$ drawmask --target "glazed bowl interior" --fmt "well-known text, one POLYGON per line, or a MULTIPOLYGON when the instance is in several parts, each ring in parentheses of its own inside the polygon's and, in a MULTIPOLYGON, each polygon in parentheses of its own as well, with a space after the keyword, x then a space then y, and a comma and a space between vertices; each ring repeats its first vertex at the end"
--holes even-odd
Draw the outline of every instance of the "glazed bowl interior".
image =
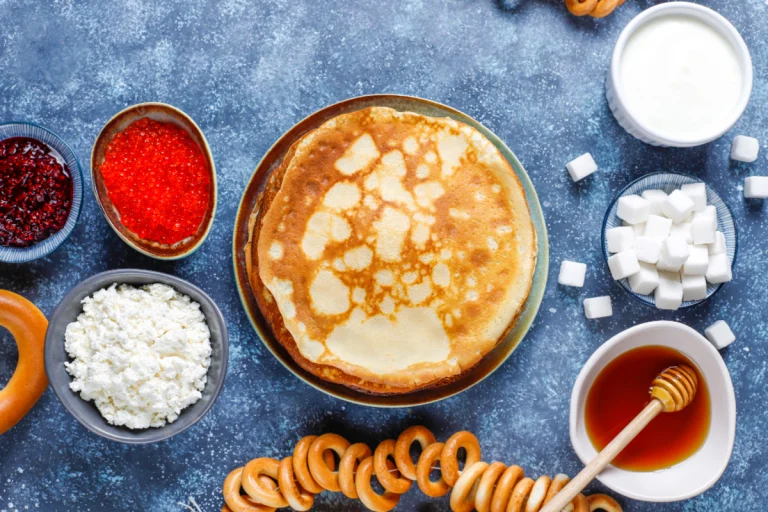
POLYGON ((64 297, 51 316, 45 340, 45 369, 51 386, 64 407, 88 430, 108 439, 129 444, 148 444, 169 438, 185 430, 196 423, 210 410, 223 388, 228 362, 228 335, 226 323, 219 309, 210 297, 197 287, 182 279, 162 273, 135 269, 125 269, 104 272, 90 277, 75 287, 64 297), (212 354, 205 387, 200 400, 182 411, 177 420, 160 428, 134 429, 109 424, 101 415, 92 401, 86 401, 69 388, 71 378, 63 363, 71 361, 65 349, 65 334, 67 326, 82 313, 82 300, 99 290, 110 286, 115 283, 139 286, 155 283, 166 284, 199 304, 209 329, 212 354))
POLYGON ((678 464, 666 469, 650 472, 636 472, 610 466, 597 476, 598 480, 614 491, 630 498, 644 501, 663 502, 684 500, 700 494, 712 486, 724 472, 730 458, 734 443, 736 411, 735 397, 730 375, 718 351, 702 336, 691 328, 676 322, 661 321, 642 324, 618 334, 602 345, 589 359, 580 373, 573 388, 570 407, 570 436, 573 447, 582 462, 586 464, 598 453, 588 437, 585 425, 585 405, 588 392, 601 370, 616 357, 632 349, 643 346, 658 345, 672 348, 682 353, 697 366, 709 390, 711 404, 711 421, 709 433, 702 447, 689 458, 678 464))
POLYGON ((129 246, 146 255, 158 259, 176 259, 185 257, 197 250, 207 237, 214 220, 217 200, 217 186, 215 166, 211 152, 203 133, 191 118, 179 109, 163 103, 142 103, 127 108, 110 119, 96 138, 91 155, 91 174, 93 190, 99 205, 110 226, 129 246), (147 118, 164 123, 170 123, 184 130, 196 144, 204 156, 205 167, 210 177, 210 201, 201 224, 194 235, 172 245, 158 243, 140 238, 121 223, 119 213, 110 199, 100 169, 104 161, 107 147, 116 135, 124 130, 132 123, 143 118, 147 118))
POLYGON ((31 123, 21 122, 13 122, 0 125, 0 140, 18 137, 26 137, 39 140, 51 148, 55 157, 66 164, 69 169, 73 188, 72 202, 69 214, 64 227, 46 239, 27 247, 22 248, 16 247, 0 246, 0 262, 11 263, 23 263, 35 260, 49 254, 57 248, 70 236, 78 221, 81 209, 83 196, 83 177, 79 162, 73 150, 59 137, 48 129, 31 123))
POLYGON ((743 113, 749 101, 753 85, 753 67, 748 47, 735 27, 724 17, 712 9, 689 2, 667 2, 647 9, 635 17, 622 31, 613 51, 610 74, 618 100, 631 116, 631 122, 652 138, 658 145, 680 147, 692 147, 710 142, 720 137, 736 123, 743 113), (652 20, 667 16, 676 16, 692 17, 710 26, 728 41, 737 55, 742 72, 742 87, 740 95, 729 117, 725 118, 721 125, 705 136, 694 138, 679 136, 672 137, 651 128, 637 118, 632 112, 636 109, 627 100, 621 78, 620 65, 627 42, 636 31, 652 20))
MULTIPOLYGON (((658 172, 646 175, 630 183, 615 197, 608 208, 604 218, 601 237, 602 250, 606 264, 611 254, 607 249, 607 230, 616 227, 623 226, 622 221, 617 215, 618 201, 621 197, 634 194, 641 195, 644 190, 660 189, 668 194, 685 184, 702 183, 700 179, 683 173, 669 172, 658 172)), ((713 188, 706 184, 707 204, 715 206, 717 212, 718 230, 722 232, 726 241, 726 250, 733 269, 735 265, 738 246, 737 228, 731 210, 713 188)), ((643 295, 635 293, 631 289, 628 278, 616 281, 618 285, 632 297, 646 305, 655 307, 655 300, 653 295, 643 295)), ((681 308, 687 308, 700 304, 714 295, 726 283, 714 284, 708 282, 706 298, 700 300, 686 301, 682 303, 681 308)))

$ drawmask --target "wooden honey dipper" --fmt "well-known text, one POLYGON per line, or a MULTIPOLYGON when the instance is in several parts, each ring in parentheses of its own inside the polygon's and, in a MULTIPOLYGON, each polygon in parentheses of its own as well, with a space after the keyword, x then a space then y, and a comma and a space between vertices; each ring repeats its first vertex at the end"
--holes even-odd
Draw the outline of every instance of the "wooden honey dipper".
POLYGON ((563 509, 647 426, 660 412, 678 412, 690 404, 696 394, 698 386, 698 377, 696 372, 689 366, 682 364, 665 369, 652 382, 650 392, 651 400, 639 414, 571 481, 542 508, 540 512, 559 512, 563 509))

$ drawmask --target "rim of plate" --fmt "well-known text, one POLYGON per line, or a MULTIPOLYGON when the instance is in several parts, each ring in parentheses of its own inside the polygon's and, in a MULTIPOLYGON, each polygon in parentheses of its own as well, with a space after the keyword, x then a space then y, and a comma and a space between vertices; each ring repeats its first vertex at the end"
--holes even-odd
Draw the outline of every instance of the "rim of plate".
MULTIPOLYGON (((233 268, 239 296, 244 310, 258 338, 281 364, 303 382, 328 395, 354 404, 384 408, 410 407, 429 404, 454 396, 480 383, 497 370, 512 354, 528 332, 542 303, 548 277, 549 259, 548 235, 542 209, 534 185, 522 164, 508 146, 488 128, 467 114, 441 103, 413 96, 396 94, 373 94, 349 98, 326 106, 303 118, 280 136, 259 161, 246 186, 236 213, 233 237, 233 268), (270 332, 258 325, 255 316, 261 317, 261 313, 253 298, 244 263, 243 248, 247 242, 247 221, 268 177, 276 166, 262 172, 263 177, 256 176, 287 140, 294 141, 309 130, 300 131, 311 123, 321 124, 334 116, 374 106, 385 106, 403 111, 392 104, 407 103, 429 109, 467 124, 477 129, 492 142, 508 161, 523 186, 537 237, 537 260, 530 293, 512 331, 477 365, 452 383, 435 388, 430 388, 400 395, 371 395, 320 379, 302 369, 274 338, 270 332), (485 369, 494 352, 498 360, 485 369)), ((284 152, 273 163, 278 164, 284 152)))
POLYGON ((0 262, 17 264, 30 262, 45 257, 54 251, 67 240, 74 230, 80 217, 83 200, 84 179, 81 166, 74 150, 64 139, 51 130, 38 124, 26 121, 9 121, 0 123, 0 141, 16 137, 28 137, 37 139, 49 146, 62 158, 69 168, 73 186, 72 195, 72 204, 64 227, 44 240, 23 248, 0 246, 0 262), (6 136, 5 131, 19 129, 17 133, 12 133, 6 136))

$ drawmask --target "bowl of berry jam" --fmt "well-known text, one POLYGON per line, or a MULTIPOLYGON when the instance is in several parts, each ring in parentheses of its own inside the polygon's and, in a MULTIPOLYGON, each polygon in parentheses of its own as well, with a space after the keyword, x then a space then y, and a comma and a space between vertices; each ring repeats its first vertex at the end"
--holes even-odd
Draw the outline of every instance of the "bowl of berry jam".
POLYGON ((22 122, 0 123, 0 262, 22 264, 48 255, 66 240, 76 225, 82 204, 83 182, 81 168, 73 151, 65 142, 52 132, 34 124, 22 122))
POLYGON ((141 103, 121 111, 108 121, 96 139, 91 156, 91 173, 93 189, 98 203, 108 223, 122 240, 137 251, 157 259, 170 260, 186 257, 199 248, 207 237, 214 219, 217 197, 217 189, 215 165, 205 137, 194 121, 181 110, 163 103, 141 103))

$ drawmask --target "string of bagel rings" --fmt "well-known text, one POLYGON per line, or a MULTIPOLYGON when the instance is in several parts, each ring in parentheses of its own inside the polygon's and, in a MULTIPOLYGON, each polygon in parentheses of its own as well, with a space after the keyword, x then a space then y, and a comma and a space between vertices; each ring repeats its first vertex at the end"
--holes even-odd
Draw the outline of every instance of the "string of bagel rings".
POLYGON ((609 15, 619 6, 623 4, 625 0, 565 0, 566 6, 570 13, 576 16, 582 16, 589 15, 595 18, 601 18, 609 15))
MULTIPOLYGON (((397 438, 384 441, 373 451, 364 443, 353 444, 337 434, 304 437, 296 444, 292 455, 279 461, 271 458, 256 458, 229 473, 223 485, 224 505, 221 512, 273 512, 277 509, 289 506, 298 511, 308 511, 314 503, 314 495, 324 491, 341 492, 350 499, 359 499, 370 511, 383 512, 391 511, 415 481, 425 495, 436 498, 450 493, 450 507, 453 512, 537 512, 569 482, 569 476, 558 474, 553 478, 542 476, 535 480, 525 477, 523 469, 516 465, 507 466, 500 462, 481 462, 481 449, 477 439, 471 432, 461 431, 451 436, 445 443, 437 442, 432 432, 423 426, 411 426, 397 438), (414 443, 418 443, 422 450, 415 465, 410 452, 414 443), (383 494, 376 493, 370 482, 374 475, 384 490, 383 494), (466 454, 462 471, 458 457, 461 448, 466 454), (431 474, 439 468, 440 479, 432 480, 431 474), (336 469, 334 453, 340 460, 336 469)), ((580 493, 565 510, 572 512, 622 512, 621 506, 607 495, 596 494, 586 497, 580 493)))

